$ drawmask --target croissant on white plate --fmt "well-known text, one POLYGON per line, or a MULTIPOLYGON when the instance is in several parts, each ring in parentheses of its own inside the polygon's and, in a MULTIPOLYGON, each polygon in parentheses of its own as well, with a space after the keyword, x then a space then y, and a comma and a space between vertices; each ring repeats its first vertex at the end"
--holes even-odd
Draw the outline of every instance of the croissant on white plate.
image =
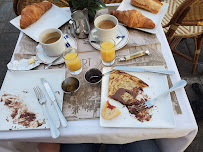
POLYGON ((111 14, 115 16, 119 21, 123 23, 129 27, 140 28, 146 28, 153 29, 155 26, 154 22, 150 19, 144 16, 141 12, 137 10, 133 10, 121 11, 117 10, 119 11, 112 11, 111 14))
POLYGON ((21 14, 20 25, 21 29, 25 29, 26 28, 38 20, 39 20, 42 15, 48 10, 52 7, 52 3, 48 2, 41 2, 39 3, 35 3, 31 5, 27 5, 22 11, 21 14))

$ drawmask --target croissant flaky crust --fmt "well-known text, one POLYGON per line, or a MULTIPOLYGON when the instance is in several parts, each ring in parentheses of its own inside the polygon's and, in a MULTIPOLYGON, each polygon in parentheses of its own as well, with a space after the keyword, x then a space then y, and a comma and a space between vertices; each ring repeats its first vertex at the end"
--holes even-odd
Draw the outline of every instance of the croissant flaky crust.
POLYGON ((157 14, 161 8, 163 4, 161 2, 157 0, 131 0, 131 5, 139 7, 149 11, 155 14, 157 14))
POLYGON ((27 5, 23 10, 22 9, 20 23, 20 27, 23 29, 27 28, 27 27, 35 22, 48 10, 52 7, 52 3, 48 2, 42 2, 38 3, 35 3, 31 5, 27 5))
POLYGON ((112 11, 111 14, 115 16, 119 21, 123 23, 129 27, 140 28, 149 28, 151 29, 155 27, 155 26, 154 22, 150 19, 144 16, 143 16, 141 12, 136 10, 129 10, 125 11, 112 11))

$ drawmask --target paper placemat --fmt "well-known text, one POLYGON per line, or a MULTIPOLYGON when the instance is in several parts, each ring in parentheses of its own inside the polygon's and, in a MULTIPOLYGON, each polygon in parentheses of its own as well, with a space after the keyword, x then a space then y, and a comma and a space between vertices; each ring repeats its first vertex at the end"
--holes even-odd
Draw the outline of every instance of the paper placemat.
POLYGON ((23 58, 28 57, 35 55, 36 55, 36 47, 38 43, 35 41, 34 41, 26 35, 24 33, 20 41, 18 47, 17 45, 16 52, 14 54, 14 58, 15 60, 19 60, 23 58))

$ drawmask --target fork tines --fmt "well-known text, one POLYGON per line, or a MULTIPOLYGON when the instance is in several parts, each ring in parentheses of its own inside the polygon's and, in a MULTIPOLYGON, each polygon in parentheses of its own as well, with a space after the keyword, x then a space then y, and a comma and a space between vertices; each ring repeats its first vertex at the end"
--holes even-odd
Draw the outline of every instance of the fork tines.
POLYGON ((38 87, 40 86, 37 86, 33 88, 34 91, 39 102, 40 102, 40 99, 45 98, 45 97, 40 88, 38 87))

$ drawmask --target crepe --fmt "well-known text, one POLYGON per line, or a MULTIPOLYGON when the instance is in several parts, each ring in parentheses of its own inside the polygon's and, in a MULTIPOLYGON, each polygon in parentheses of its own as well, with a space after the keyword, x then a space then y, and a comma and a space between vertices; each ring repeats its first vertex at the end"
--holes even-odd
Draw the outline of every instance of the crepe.
POLYGON ((134 76, 124 72, 118 71, 114 71, 116 72, 112 72, 109 77, 109 84, 108 97, 109 97, 127 106, 131 105, 137 102, 137 96, 143 92, 143 88, 149 86, 145 82, 138 78, 134 76))
POLYGON ((117 107, 110 104, 109 101, 107 101, 104 106, 102 112, 102 117, 105 119, 111 119, 115 117, 121 113, 119 109, 117 107))

